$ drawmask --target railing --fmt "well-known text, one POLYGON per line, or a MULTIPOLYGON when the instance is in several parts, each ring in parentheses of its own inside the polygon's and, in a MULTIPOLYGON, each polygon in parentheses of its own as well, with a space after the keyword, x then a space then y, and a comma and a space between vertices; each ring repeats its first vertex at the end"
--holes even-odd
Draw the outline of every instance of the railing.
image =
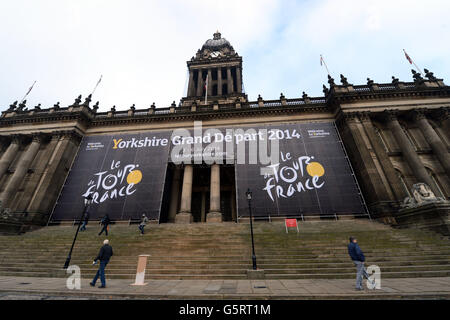
POLYGON ((353 86, 354 90, 358 92, 367 92, 371 91, 371 88, 368 86, 353 86))
MULTIPOLYGON (((96 113, 88 107, 81 105, 65 107, 61 107, 56 110, 54 108, 38 109, 30 109, 25 111, 9 110, 2 112, 2 117, 11 112, 16 112, 18 116, 28 115, 31 113, 40 115, 52 112, 60 114, 60 113, 67 112, 71 109, 71 112, 84 112, 96 119, 111 118, 123 118, 137 116, 141 117, 145 116, 149 117, 172 114, 186 114, 194 112, 213 112, 217 110, 230 110, 237 109, 238 103, 241 109, 266 108, 278 108, 286 106, 304 106, 310 104, 326 104, 326 97, 309 97, 304 94, 303 98, 272 100, 263 100, 248 102, 241 102, 221 104, 214 108, 215 102, 211 100, 208 105, 200 104, 196 106, 196 111, 193 111, 190 106, 167 107, 163 108, 145 109, 137 110, 130 112, 131 109, 118 111, 109 111, 96 113)), ((405 83, 400 81, 398 84, 390 83, 379 84, 375 83, 366 85, 356 85, 352 87, 356 93, 363 93, 373 91, 380 91, 409 90, 413 88, 417 88, 417 84, 412 82, 405 83)))
MULTIPOLYGON (((316 219, 321 219, 325 218, 333 220, 339 220, 343 218, 360 218, 365 217, 370 218, 370 215, 366 213, 354 213, 345 214, 336 213, 332 214, 325 215, 321 214, 310 214, 288 215, 284 216, 280 215, 276 215, 258 216, 253 216, 253 220, 266 220, 270 222, 275 220, 294 219, 300 220, 302 221, 316 219)), ((250 220, 249 216, 238 216, 237 218, 238 222, 241 220, 250 220)))

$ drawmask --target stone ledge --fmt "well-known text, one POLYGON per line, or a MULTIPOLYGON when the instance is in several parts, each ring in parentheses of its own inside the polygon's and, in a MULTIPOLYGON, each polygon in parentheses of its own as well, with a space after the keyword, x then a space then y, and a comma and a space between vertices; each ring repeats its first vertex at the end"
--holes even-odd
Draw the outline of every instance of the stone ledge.
POLYGON ((404 228, 409 227, 413 227, 422 229, 426 229, 440 233, 446 236, 450 236, 450 221, 449 217, 450 209, 450 204, 446 203, 430 203, 421 206, 399 210, 395 217, 397 223, 397 227, 404 228))

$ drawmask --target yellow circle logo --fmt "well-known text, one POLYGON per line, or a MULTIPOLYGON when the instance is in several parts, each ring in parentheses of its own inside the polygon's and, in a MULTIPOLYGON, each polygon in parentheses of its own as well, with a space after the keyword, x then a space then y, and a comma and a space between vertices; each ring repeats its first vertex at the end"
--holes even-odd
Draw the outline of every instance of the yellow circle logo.
POLYGON ((324 175, 325 171, 323 167, 320 163, 316 162, 312 162, 307 165, 306 169, 309 175, 313 177, 313 176, 317 176, 320 177, 324 175))
POLYGON ((142 172, 139 170, 134 170, 130 172, 127 177, 127 183, 130 184, 132 184, 131 183, 135 185, 139 183, 142 179, 142 172))

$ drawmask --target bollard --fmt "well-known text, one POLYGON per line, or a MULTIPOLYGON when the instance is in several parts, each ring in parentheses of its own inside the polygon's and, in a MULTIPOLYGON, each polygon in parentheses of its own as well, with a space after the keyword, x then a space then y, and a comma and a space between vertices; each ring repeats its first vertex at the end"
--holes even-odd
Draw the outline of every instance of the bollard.
POLYGON ((144 283, 145 277, 145 273, 147 262, 147 260, 150 255, 139 255, 137 269, 135 283, 131 284, 134 285, 146 285, 146 283, 144 283))

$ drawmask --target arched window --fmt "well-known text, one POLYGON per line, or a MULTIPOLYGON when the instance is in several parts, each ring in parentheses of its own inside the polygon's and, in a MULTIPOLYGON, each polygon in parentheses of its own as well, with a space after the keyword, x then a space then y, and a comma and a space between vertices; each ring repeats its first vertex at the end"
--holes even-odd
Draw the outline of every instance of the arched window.
POLYGON ((375 132, 381 142, 382 145, 386 152, 389 152, 389 149, 387 144, 383 137, 382 133, 380 129, 378 127, 374 126, 375 132))
POLYGON ((402 173, 397 169, 395 169, 395 170, 400 181, 402 186, 403 186, 404 190, 409 197, 411 197, 411 194, 405 179, 402 173))
POLYGON ((432 170, 430 168, 426 167, 426 169, 431 179, 437 188, 437 189, 439 192, 440 193, 435 196, 440 197, 446 198, 443 192, 443 188, 441 184, 439 182, 436 176, 432 170))

